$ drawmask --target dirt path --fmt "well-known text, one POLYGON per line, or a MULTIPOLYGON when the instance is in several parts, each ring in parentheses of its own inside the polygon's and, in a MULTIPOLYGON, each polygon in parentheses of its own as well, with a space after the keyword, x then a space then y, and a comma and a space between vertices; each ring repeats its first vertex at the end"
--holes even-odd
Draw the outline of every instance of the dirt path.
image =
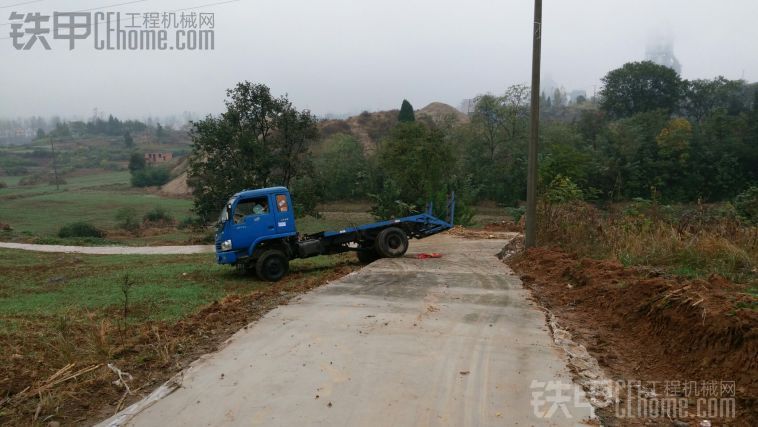
MULTIPOLYGON (((533 392, 550 394, 544 383, 558 381, 571 385, 564 354, 555 347, 546 327, 544 314, 531 303, 518 278, 494 256, 507 241, 500 239, 479 240, 440 235, 419 242, 414 241, 406 258, 380 260, 270 312, 264 318, 234 335, 222 350, 199 359, 179 377, 180 387, 162 388, 164 395, 132 416, 108 420, 102 425, 160 426, 209 425, 454 425, 458 426, 519 425, 575 426, 590 413, 584 395, 564 390, 562 404, 573 417, 568 419, 559 407, 551 418, 536 417, 532 405, 533 392), (419 260, 414 255, 420 252, 441 252, 444 258, 419 260), (533 389, 534 380, 544 385, 533 389)), ((551 407, 539 405, 543 413, 551 407)))
POLYGON ((147 247, 107 246, 98 247, 91 246, 42 245, 36 244, 14 243, 0 242, 0 248, 42 252, 65 253, 73 253, 103 255, 164 255, 187 254, 213 253, 215 248, 211 245, 161 246, 147 247))

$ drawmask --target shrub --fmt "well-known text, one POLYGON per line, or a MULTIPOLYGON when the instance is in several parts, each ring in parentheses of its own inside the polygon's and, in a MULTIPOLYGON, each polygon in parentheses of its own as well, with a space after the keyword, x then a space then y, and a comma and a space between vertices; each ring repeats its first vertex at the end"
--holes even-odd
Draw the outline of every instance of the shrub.
POLYGON ((505 209, 508 216, 510 216, 515 223, 518 223, 522 217, 525 213, 526 209, 525 207, 506 207, 505 209))
POLYGON ((698 276, 716 273, 736 281, 749 281, 756 266, 756 254, 758 250, 758 231, 755 226, 741 227, 727 207, 698 205, 695 209, 689 208, 680 209, 667 206, 660 207, 653 201, 638 201, 622 210, 603 211, 581 201, 553 204, 543 202, 538 207, 538 241, 541 245, 558 246, 562 249, 583 256, 602 258, 614 258, 626 265, 638 265, 662 268, 674 273, 698 276))
POLYGON ((177 228, 182 229, 191 229, 196 230, 200 229, 205 225, 201 218, 192 216, 193 217, 185 217, 178 222, 177 228))
POLYGON ((583 194, 581 189, 569 178, 558 174, 551 182, 548 187, 544 196, 547 202, 554 203, 562 203, 583 200, 583 194))
POLYGON ((131 232, 138 230, 140 226, 138 219, 136 210, 132 208, 126 207, 118 210, 115 218, 118 223, 119 228, 131 232))
POLYGON ((67 184, 67 183, 64 178, 63 178, 59 176, 56 178, 55 176, 51 176, 48 182, 49 185, 63 185, 67 184))
POLYGON ((738 216, 744 221, 750 224, 758 224, 758 187, 752 186, 747 190, 735 197, 734 206, 738 216))
POLYGON ((21 186, 32 186, 41 184, 46 181, 46 176, 39 174, 29 175, 24 177, 19 180, 18 184, 21 186))
POLYGON ((0 189, 2 189, 7 188, 7 184, 5 182, 1 181, 0 182, 0 189))
POLYGON ((131 183, 133 187, 139 187, 160 186, 168 182, 170 178, 170 172, 167 168, 161 167, 148 167, 148 168, 137 170, 132 172, 131 183))
POLYGON ((149 223, 172 223, 175 219, 163 208, 158 206, 146 213, 143 217, 143 221, 149 223))
POLYGON ((84 237, 90 237, 101 238, 105 236, 104 232, 93 225, 86 222, 75 222, 64 226, 59 230, 58 235, 61 238, 84 237))

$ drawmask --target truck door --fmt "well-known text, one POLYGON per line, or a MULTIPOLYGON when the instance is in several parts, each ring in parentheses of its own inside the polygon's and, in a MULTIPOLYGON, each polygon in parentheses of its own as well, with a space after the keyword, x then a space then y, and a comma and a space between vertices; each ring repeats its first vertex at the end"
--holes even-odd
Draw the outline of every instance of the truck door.
POLYGON ((291 201, 289 195, 284 193, 277 193, 273 195, 274 199, 274 208, 276 220, 276 234, 296 232, 293 209, 291 205, 291 201))
POLYGON ((259 237, 276 234, 275 220, 273 210, 269 202, 269 197, 265 195, 240 199, 234 209, 232 227, 234 231, 233 238, 235 247, 248 247, 259 237))

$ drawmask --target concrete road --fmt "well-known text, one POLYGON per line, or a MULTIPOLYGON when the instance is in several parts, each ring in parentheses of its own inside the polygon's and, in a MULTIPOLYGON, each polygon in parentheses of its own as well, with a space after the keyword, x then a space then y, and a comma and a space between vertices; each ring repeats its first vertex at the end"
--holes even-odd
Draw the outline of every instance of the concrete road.
POLYGON ((421 241, 413 241, 405 258, 380 260, 363 269, 305 295, 293 303, 275 309, 259 321, 234 335, 223 349, 196 362, 184 373, 181 387, 140 412, 126 424, 136 426, 214 426, 253 425, 294 426, 309 425, 332 426, 482 426, 579 425, 589 416, 589 406, 583 395, 542 386, 531 388, 533 382, 562 381, 565 389, 571 384, 563 354, 553 343, 545 324, 544 314, 531 304, 518 279, 495 256, 507 240, 476 240, 440 235, 421 241), (537 405, 542 414, 550 410, 552 397, 558 398, 551 418, 535 417, 532 402, 533 392, 547 403, 537 405), (441 252, 443 258, 420 260, 414 257, 418 252, 441 252))
POLYGON ((47 245, 5 242, 0 242, 0 248, 32 251, 41 252, 64 253, 94 254, 99 255, 163 255, 186 254, 213 253, 214 249, 213 245, 195 245, 132 247, 124 246, 79 246, 57 245, 47 245))

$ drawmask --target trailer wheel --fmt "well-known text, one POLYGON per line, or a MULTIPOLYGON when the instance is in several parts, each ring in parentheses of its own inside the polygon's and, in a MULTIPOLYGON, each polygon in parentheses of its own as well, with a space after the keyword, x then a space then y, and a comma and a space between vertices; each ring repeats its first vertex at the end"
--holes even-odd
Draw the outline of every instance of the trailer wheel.
POLYGON ((288 259, 282 251, 273 249, 263 252, 256 262, 256 272, 259 278, 272 282, 280 280, 288 271, 288 259))
POLYGON ((408 237, 402 229, 395 227, 390 227, 381 231, 377 236, 375 244, 376 252, 383 257, 391 258, 392 257, 399 257, 405 254, 408 248, 408 237))

